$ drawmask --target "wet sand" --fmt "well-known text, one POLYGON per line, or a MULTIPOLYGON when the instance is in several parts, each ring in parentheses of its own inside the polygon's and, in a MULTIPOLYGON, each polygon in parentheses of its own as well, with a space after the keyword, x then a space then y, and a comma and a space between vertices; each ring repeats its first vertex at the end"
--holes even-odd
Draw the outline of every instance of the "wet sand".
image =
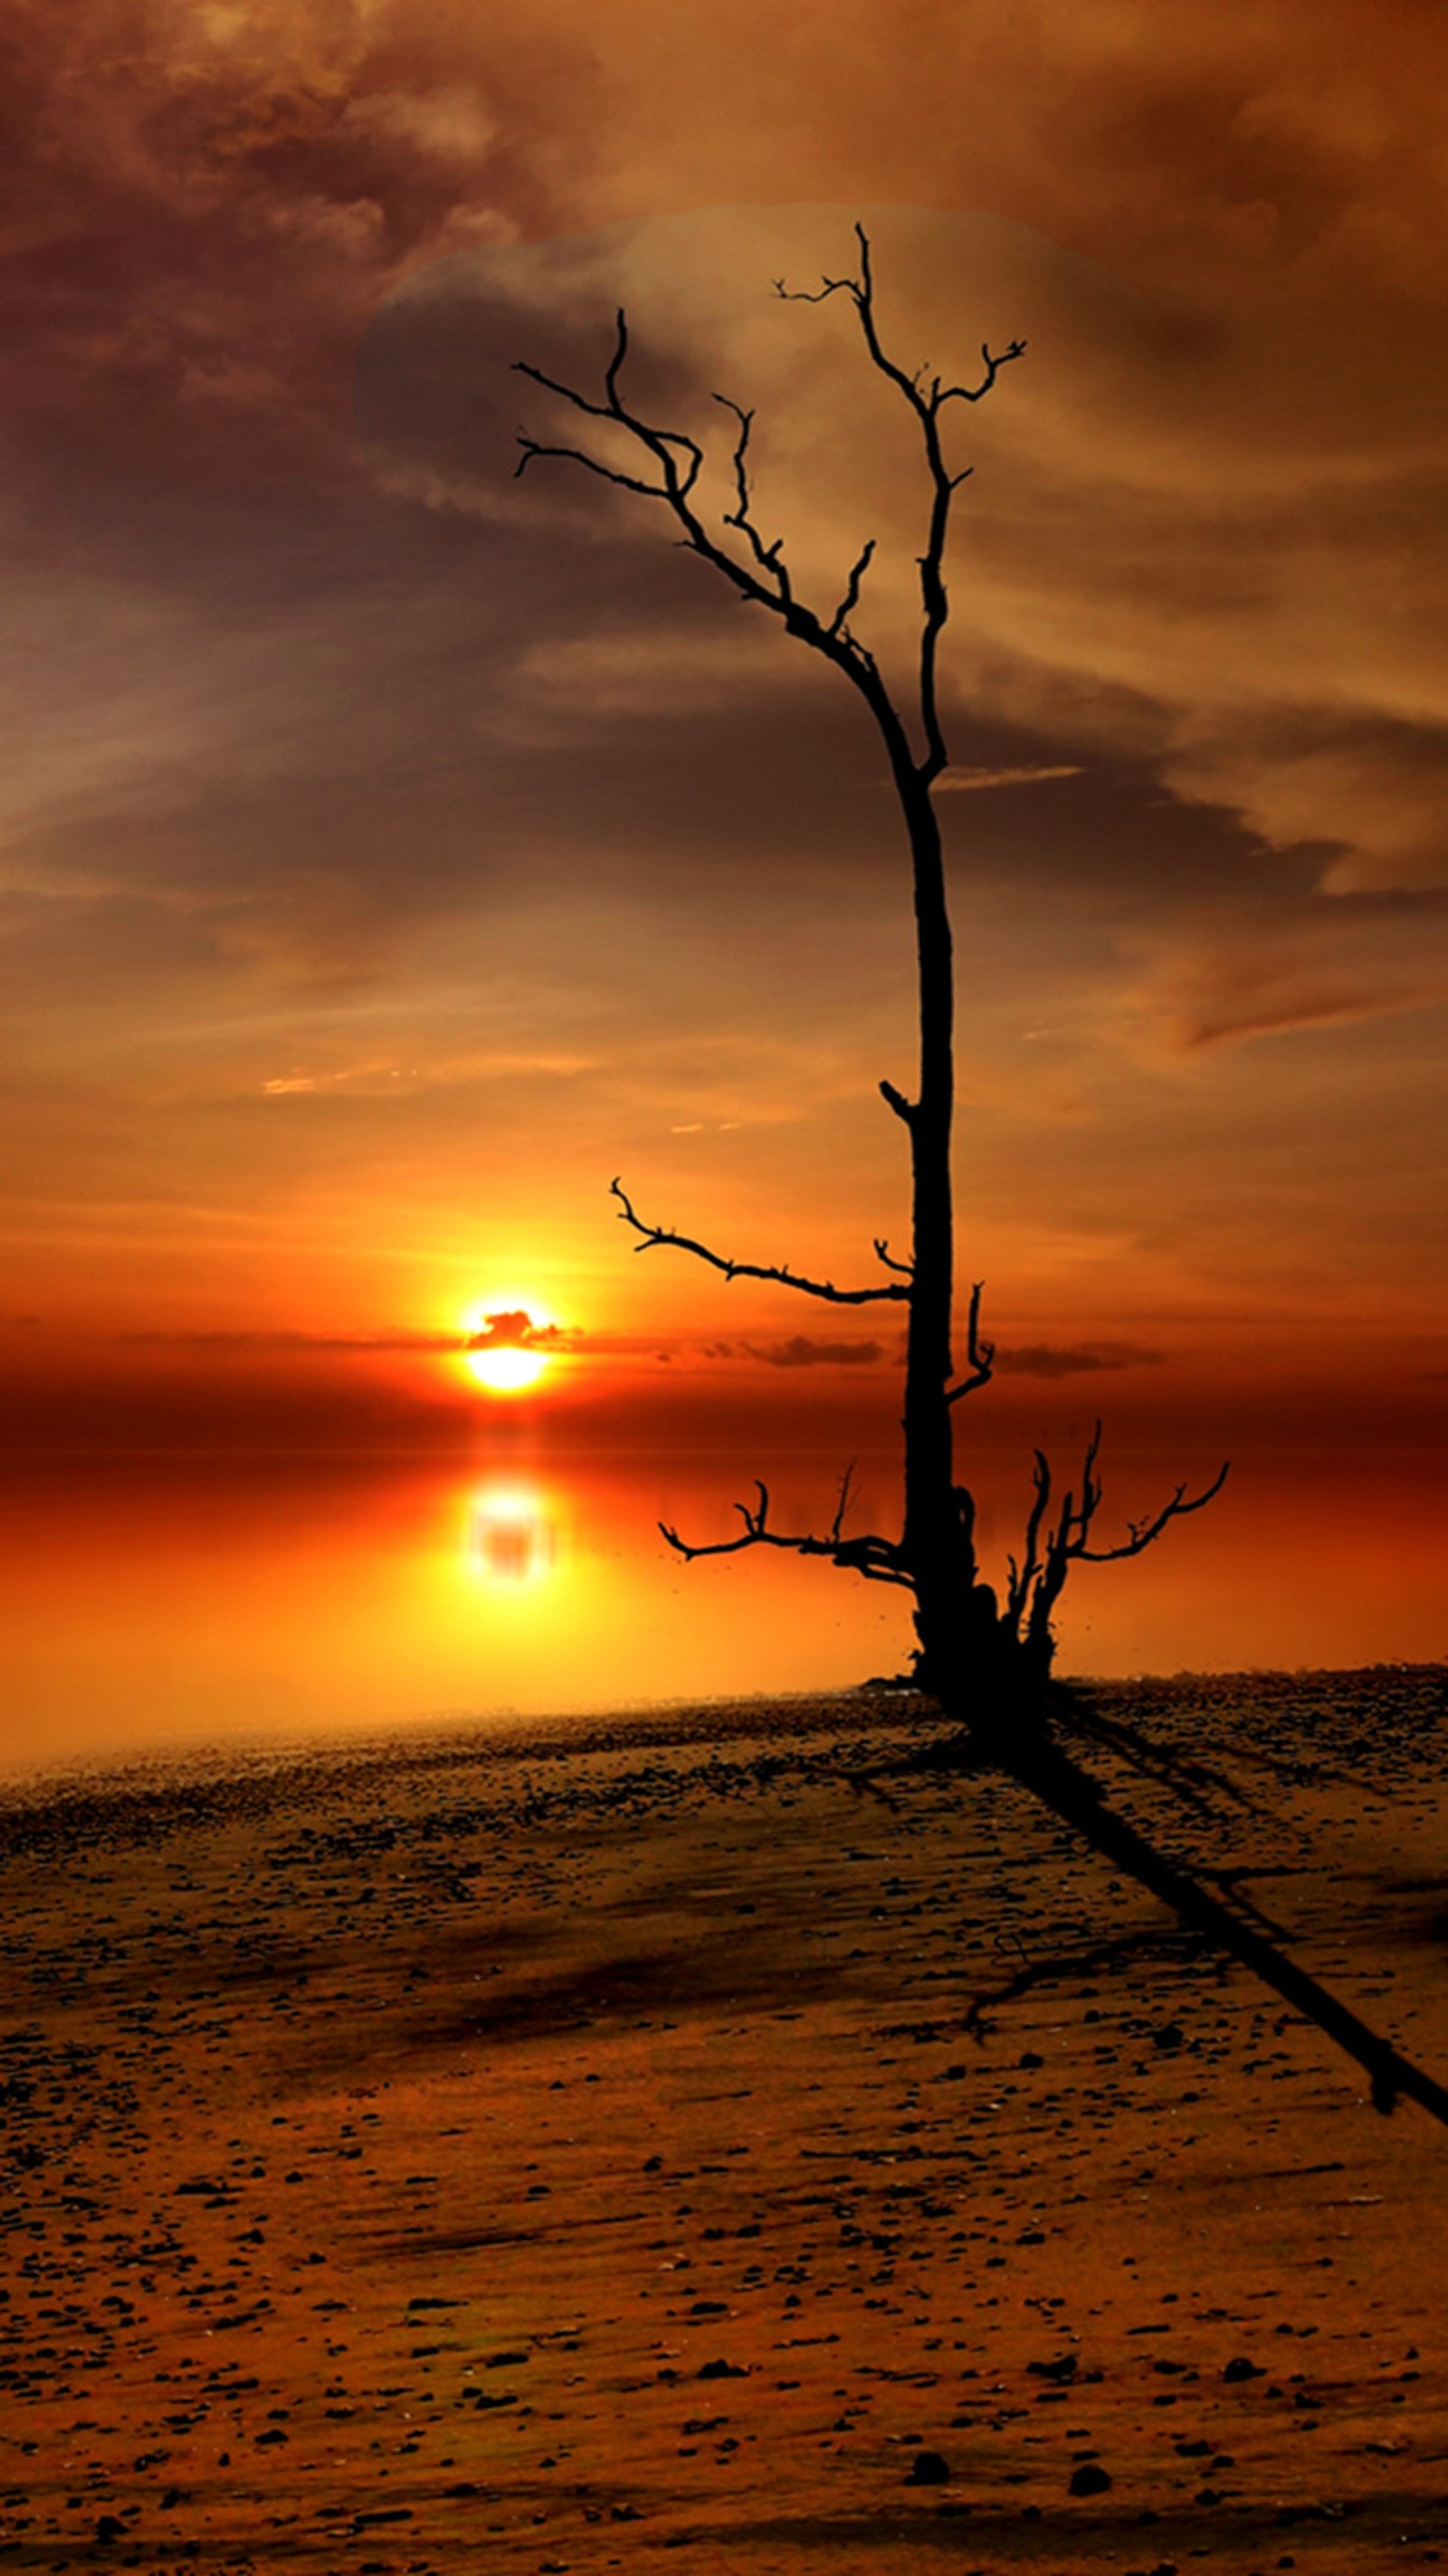
MULTIPOLYGON (((888 1693, 641 1719, 11 1794, 0 1808, 5 1910, 0 2042, 8 2237, 0 2312, 0 2566, 418 2576, 676 2566, 774 2576, 781 2570, 1271 2571, 1365 2575, 1448 2559, 1448 2136, 1408 2105, 1386 2121, 1367 2108, 1357 2072, 1239 1971, 1224 1972, 1005 1782, 910 1779, 883 1804, 855 1776, 917 1738, 918 1707, 888 1693), (1062 1972, 969 2024, 976 1997, 1056 1958, 1062 1972)), ((1307 1964, 1442 2075, 1448 2068, 1448 1676, 1424 1669, 1103 1687, 1103 1703, 1184 1743, 1324 1758, 1350 1779, 1261 1785, 1277 1814, 1207 1827, 1133 1787, 1130 1802, 1186 1855, 1238 1868, 1307 1964)))

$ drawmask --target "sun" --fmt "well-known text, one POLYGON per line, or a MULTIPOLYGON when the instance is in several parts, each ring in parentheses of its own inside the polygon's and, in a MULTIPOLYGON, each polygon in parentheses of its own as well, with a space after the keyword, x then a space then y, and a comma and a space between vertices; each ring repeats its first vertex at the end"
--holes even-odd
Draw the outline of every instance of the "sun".
POLYGON ((536 1349, 499 1343, 467 1350, 464 1354, 464 1364, 471 1378, 491 1392, 501 1394, 520 1393, 536 1384, 549 1369, 548 1353, 536 1349))
POLYGON ((561 1338, 559 1326, 535 1306, 519 1299, 474 1310, 465 1323, 461 1363, 469 1379, 492 1395, 515 1396, 536 1387, 552 1368, 561 1338))

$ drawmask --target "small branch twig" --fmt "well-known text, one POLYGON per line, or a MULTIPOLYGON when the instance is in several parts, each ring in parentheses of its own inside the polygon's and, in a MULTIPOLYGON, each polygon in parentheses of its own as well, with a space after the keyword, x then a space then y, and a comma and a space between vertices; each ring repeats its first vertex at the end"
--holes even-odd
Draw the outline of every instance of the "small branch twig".
MULTIPOLYGON (((931 485, 931 506, 923 550, 917 558, 923 612, 916 688, 924 754, 914 765, 917 778, 928 787, 941 774, 949 761, 938 706, 937 671, 939 641, 950 613, 944 568, 953 498, 973 469, 952 472, 945 461, 939 418, 946 405, 957 400, 975 405, 991 391, 1003 368, 1023 356, 1026 342, 1016 339, 998 354, 982 344, 983 375, 975 386, 948 384, 920 368, 913 376, 888 355, 879 336, 875 308, 871 245, 864 226, 854 226, 861 260, 857 276, 824 278, 816 291, 791 290, 776 279, 776 293, 783 299, 819 304, 843 293, 854 307, 872 365, 901 393, 918 421, 931 485)), ((848 596, 829 633, 849 633, 843 621, 854 601, 848 596)))
POLYGON ((972 1289, 969 1303, 967 1333, 967 1363, 969 1374, 946 1393, 946 1402, 951 1405, 992 1382, 996 1345, 980 1333, 980 1310, 984 1282, 975 1282, 972 1289))
POLYGON ((867 540, 849 574, 845 593, 835 611, 827 631, 832 636, 849 635, 847 620, 859 603, 862 580, 875 551, 876 541, 872 538, 867 540))
POLYGON ((752 514, 752 486, 748 466, 748 452, 755 413, 716 391, 713 399, 734 416, 740 426, 732 457, 736 491, 736 508, 725 516, 724 524, 740 530, 762 575, 773 583, 778 600, 786 607, 792 604, 792 588, 783 557, 783 540, 779 537, 766 547, 752 514))

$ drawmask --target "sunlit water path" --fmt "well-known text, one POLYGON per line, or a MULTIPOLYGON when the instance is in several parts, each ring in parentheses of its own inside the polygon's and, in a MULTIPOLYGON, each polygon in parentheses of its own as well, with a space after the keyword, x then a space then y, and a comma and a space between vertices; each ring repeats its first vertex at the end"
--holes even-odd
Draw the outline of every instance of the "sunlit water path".
MULTIPOLYGON (((239 1748, 517 1713, 551 1713, 845 1686, 904 1665, 910 1640, 904 1597, 823 1566, 768 1552, 687 1566, 669 1555, 656 1530, 661 1517, 708 1538, 730 1534, 729 1498, 750 1493, 750 1465, 725 1458, 639 1457, 626 1461, 515 1455, 474 1464, 336 1465, 109 1462, 8 1468, 0 1484, 0 1604, 6 1640, 0 1766, 12 1770, 210 1745, 239 1748)), ((1448 1648, 1442 1597, 1443 1516, 1386 1461, 1352 1461, 1350 1516, 1331 1461, 1247 1471, 1214 1507, 1135 1564, 1077 1574, 1061 1621, 1063 1668, 1094 1673, 1316 1666, 1440 1658, 1448 1648)), ((821 1526, 832 1510, 837 1460, 796 1455, 775 1470, 775 1518, 781 1527, 821 1526)), ((1003 1551, 1015 1535, 1019 1461, 988 1482, 982 1521, 987 1551, 1003 1551)), ((857 1526, 890 1526, 893 1467, 861 1461, 857 1526)), ((1147 1505, 1162 1485, 1160 1465, 1122 1460, 1112 1482, 1125 1510, 1147 1505)))

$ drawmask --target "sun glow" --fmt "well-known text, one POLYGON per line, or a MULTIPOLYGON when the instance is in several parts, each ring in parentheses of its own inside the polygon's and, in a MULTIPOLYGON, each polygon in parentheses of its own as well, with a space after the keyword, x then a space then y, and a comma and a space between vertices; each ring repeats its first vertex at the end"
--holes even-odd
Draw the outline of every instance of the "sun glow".
POLYGON ((494 1393, 509 1394, 521 1392, 537 1383, 549 1367, 548 1355, 538 1350, 515 1346, 494 1345, 464 1352, 464 1367, 475 1382, 494 1393))
POLYGON ((474 1384, 495 1395, 512 1396, 533 1388, 551 1369, 560 1335, 558 1325, 544 1312, 518 1298, 498 1299, 473 1312, 465 1322, 465 1342, 461 1356, 463 1369, 474 1384))

